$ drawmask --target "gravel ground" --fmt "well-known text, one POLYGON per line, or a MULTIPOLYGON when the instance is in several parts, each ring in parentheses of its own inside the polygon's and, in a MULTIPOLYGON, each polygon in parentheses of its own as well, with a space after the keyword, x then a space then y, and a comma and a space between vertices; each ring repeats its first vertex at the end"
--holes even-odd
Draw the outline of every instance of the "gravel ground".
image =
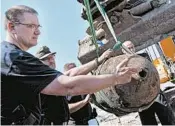
POLYGON ((137 112, 135 113, 131 113, 127 115, 121 117, 117 117, 116 115, 109 113, 99 108, 93 104, 92 105, 91 103, 92 107, 96 108, 98 115, 96 118, 98 121, 100 126, 113 125, 117 126, 118 125, 123 126, 121 125, 125 126, 130 125, 130 126, 132 125, 136 126, 134 125, 141 125, 141 124, 138 113, 137 112))

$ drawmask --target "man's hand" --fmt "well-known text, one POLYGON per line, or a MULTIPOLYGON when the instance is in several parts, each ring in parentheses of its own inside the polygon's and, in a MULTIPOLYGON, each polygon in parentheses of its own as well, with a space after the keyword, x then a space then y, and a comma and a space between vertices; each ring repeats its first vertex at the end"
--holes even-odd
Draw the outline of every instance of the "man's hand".
POLYGON ((100 56, 98 60, 99 60, 100 63, 104 61, 106 59, 111 57, 112 55, 113 57, 113 51, 110 49, 107 50, 100 56))
POLYGON ((90 94, 86 95, 85 100, 84 98, 84 103, 88 103, 90 100, 90 94))
POLYGON ((73 113, 77 111, 83 107, 88 103, 89 103, 90 99, 90 94, 89 94, 85 97, 86 98, 80 101, 78 101, 74 103, 70 103, 68 104, 70 113, 73 113))
POLYGON ((131 80, 133 74, 138 74, 141 70, 141 68, 127 67, 125 67, 125 66, 129 60, 129 59, 133 56, 129 57, 125 59, 119 64, 118 65, 116 68, 116 74, 115 72, 116 76, 116 84, 122 84, 129 83, 131 80))

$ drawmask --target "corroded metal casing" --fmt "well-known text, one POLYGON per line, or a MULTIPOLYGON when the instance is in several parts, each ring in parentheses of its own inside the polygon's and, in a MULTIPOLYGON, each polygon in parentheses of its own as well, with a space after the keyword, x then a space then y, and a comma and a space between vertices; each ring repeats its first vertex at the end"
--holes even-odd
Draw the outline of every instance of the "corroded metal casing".
MULTIPOLYGON (((160 85, 159 76, 157 71, 150 61, 140 56, 135 56, 128 61, 127 66, 138 67, 142 68, 142 70, 139 74, 139 77, 134 75, 130 83, 123 84, 107 88, 100 91, 94 94, 93 97, 94 103, 99 107, 106 111, 111 112, 119 116, 124 115, 131 112, 141 111, 149 107, 153 102, 157 96, 160 90, 160 85)), ((119 56, 113 57, 107 60, 104 64, 100 65, 96 71, 96 74, 100 74, 100 75, 104 74, 108 74, 115 73, 116 66, 125 58, 126 58, 126 55, 121 55, 119 56)))

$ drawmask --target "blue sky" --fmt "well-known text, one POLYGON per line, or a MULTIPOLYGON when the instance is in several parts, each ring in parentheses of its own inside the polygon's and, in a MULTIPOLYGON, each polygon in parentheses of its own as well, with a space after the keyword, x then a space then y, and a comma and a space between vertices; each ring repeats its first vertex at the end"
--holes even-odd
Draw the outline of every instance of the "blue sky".
MULTIPOLYGON (((40 24, 42 25, 41 34, 39 38, 38 45, 34 47, 29 50, 30 53, 35 54, 35 53, 40 46, 46 45, 53 51, 57 52, 56 59, 57 66, 57 70, 62 71, 63 71, 63 67, 65 63, 70 62, 74 62, 78 65, 81 65, 80 64, 77 58, 78 54, 78 40, 79 40, 85 37, 85 31, 88 26, 88 22, 82 19, 81 16, 81 10, 82 6, 76 1, 78 0, 1 0, 1 26, 4 26, 3 25, 3 20, 4 12, 9 8, 12 6, 17 5, 26 5, 31 7, 38 11, 40 24)), ((5 31, 4 31, 3 27, 1 27, 1 40, 5 40, 5 31)))

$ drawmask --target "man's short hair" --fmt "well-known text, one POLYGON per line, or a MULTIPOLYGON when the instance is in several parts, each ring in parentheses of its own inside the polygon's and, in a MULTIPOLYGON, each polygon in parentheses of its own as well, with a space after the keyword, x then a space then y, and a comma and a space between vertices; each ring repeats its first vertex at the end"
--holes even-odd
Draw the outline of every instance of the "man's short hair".
POLYGON ((4 26, 5 24, 5 29, 7 29, 7 24, 6 26, 7 22, 8 21, 15 22, 19 22, 19 20, 20 16, 21 16, 25 13, 29 13, 38 15, 38 12, 32 8, 24 5, 16 5, 18 6, 14 6, 8 9, 5 13, 5 19, 4 26))
POLYGON ((71 65, 75 65, 75 67, 76 67, 75 63, 66 63, 64 66, 64 71, 68 71, 70 69, 69 66, 71 65))

